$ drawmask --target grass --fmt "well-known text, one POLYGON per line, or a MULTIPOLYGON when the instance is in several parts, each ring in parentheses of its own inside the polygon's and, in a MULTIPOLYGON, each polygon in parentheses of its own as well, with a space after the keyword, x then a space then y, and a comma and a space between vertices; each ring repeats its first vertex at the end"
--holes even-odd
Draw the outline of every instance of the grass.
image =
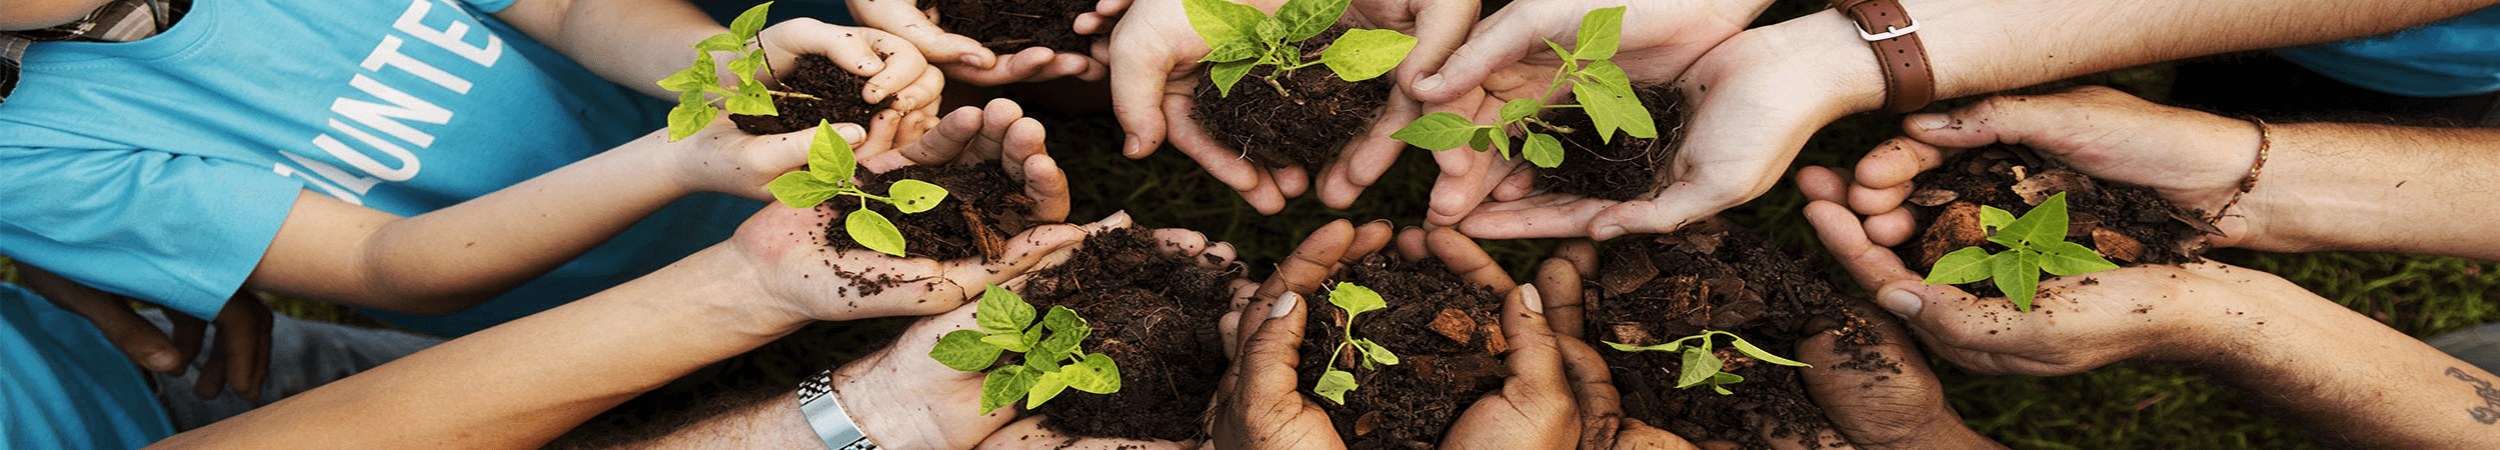
MULTIPOLYGON (((2298 426, 2261 414, 2267 408, 2190 370, 2177 367, 2120 365, 2064 377, 1985 377, 1962 372, 1936 362, 1953 405, 1973 428, 2016 448, 2063 449, 2140 448, 2317 448, 2298 426)), ((1148 158, 1133 160, 1118 156, 1119 127, 1107 113, 1058 114, 1027 104, 1050 129, 1050 148, 1071 176, 1077 204, 1071 219, 1087 222, 1124 209, 1142 226, 1189 228, 1235 246, 1256 277, 1264 277, 1308 232, 1333 219, 1387 220, 1414 226, 1425 210, 1434 168, 1426 152, 1412 149, 1352 210, 1328 210, 1309 195, 1294 200, 1277 216, 1258 216, 1233 192, 1169 147, 1148 158)), ((2274 273, 2412 335, 2424 337, 2500 320, 2492 293, 2500 278, 2485 262, 2452 258, 2356 253, 2272 254, 2226 250, 2210 255, 2217 260, 2274 273)), ((819 324, 781 342, 717 365, 632 402, 584 428, 584 434, 646 431, 671 421, 666 411, 685 409, 723 391, 787 388, 798 378, 883 345, 908 319, 819 324)), ((1768 234, 1782 245, 1806 251, 1843 286, 1853 286, 1820 249, 1800 215, 1803 196, 1785 182, 1759 198, 1722 215, 1768 234)), ((1899 134, 1899 116, 1860 115, 1842 119, 1818 131, 1796 164, 1844 167, 1875 144, 1899 134)), ((2167 97, 2169 75, 2163 65, 2108 73, 2059 84, 2104 84, 2157 100, 2167 97)), ((1521 280, 1553 246, 1553 240, 1479 241, 1521 280)), ((360 316, 334 305, 290 299, 272 299, 273 310, 301 317, 358 324, 360 316)), ((1812 12, 1812 5, 1792 2, 1775 5, 1761 22, 1768 23, 1812 12)), ((13 267, 0 258, 0 280, 15 281, 13 267)))

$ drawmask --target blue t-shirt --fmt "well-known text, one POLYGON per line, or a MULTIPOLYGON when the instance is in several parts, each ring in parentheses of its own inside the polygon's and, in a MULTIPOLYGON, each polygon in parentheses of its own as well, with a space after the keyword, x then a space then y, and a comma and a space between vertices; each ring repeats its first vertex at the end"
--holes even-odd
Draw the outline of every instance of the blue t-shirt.
MULTIPOLYGON (((144 299, 199 317, 211 317, 259 262, 299 191, 309 190, 402 216, 415 216, 480 196, 587 157, 661 127, 669 104, 609 82, 489 15, 512 0, 199 0, 190 13, 164 34, 132 43, 37 43, 27 51, 21 85, 0 107, 0 193, 0 251, 100 289, 144 299)), ((680 200, 580 258, 487 304, 448 316, 419 317, 372 312, 386 321, 445 336, 457 336, 561 304, 639 276, 722 239, 760 204, 709 193, 680 200)))
POLYGON ((0 408, 0 448, 25 449, 133 449, 173 435, 173 426, 136 367, 125 359, 91 323, 17 286, 0 283, 0 370, 0 408))
POLYGON ((2275 50, 2281 57, 2340 81, 2386 93, 2419 97, 2445 97, 2484 94, 2500 90, 2500 7, 2491 7, 2444 20, 2384 35, 2275 50))

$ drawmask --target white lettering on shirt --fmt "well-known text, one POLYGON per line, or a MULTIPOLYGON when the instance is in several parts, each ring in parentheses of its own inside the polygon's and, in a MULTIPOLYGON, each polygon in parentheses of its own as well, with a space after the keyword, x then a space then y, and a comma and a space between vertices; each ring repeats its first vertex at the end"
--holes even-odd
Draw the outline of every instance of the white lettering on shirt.
MULTIPOLYGON (((407 181, 417 176, 423 167, 419 155, 400 143, 423 149, 432 145, 436 138, 419 125, 447 125, 456 113, 373 77, 389 67, 442 87, 452 95, 467 95, 475 85, 438 62, 428 62, 402 51, 409 38, 427 43, 484 68, 491 68, 505 52, 502 40, 490 32, 478 33, 485 36, 483 45, 472 45, 467 39, 472 26, 457 18, 437 29, 424 23, 434 6, 427 0, 412 0, 409 8, 391 24, 396 34, 386 32, 373 50, 358 65, 364 72, 353 75, 348 85, 365 96, 339 96, 330 106, 329 132, 313 137, 310 144, 345 164, 344 168, 287 151, 279 152, 290 161, 277 163, 273 169, 281 176, 299 176, 323 192, 352 204, 363 204, 360 197, 384 181, 407 181), (399 163, 396 167, 384 163, 375 153, 399 163)), ((427 90, 421 93, 441 96, 443 91, 427 90)), ((455 4, 449 8, 455 13, 462 12, 455 4)))
POLYGON ((441 86, 459 94, 467 94, 472 87, 470 82, 402 53, 398 51, 404 40, 396 36, 385 36, 383 42, 359 65, 365 70, 378 73, 384 66, 395 67, 441 86))
POLYGON ((470 28, 466 23, 456 21, 439 30, 427 27, 420 22, 427 14, 431 6, 424 0, 412 0, 412 6, 392 24, 394 29, 435 45, 485 67, 492 67, 502 53, 503 44, 499 37, 489 34, 484 48, 472 46, 462 39, 470 28))

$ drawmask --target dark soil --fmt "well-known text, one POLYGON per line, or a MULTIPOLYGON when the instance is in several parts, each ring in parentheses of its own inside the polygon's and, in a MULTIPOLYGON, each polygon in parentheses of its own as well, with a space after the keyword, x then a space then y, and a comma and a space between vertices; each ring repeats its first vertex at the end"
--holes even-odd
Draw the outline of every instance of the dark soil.
MULTIPOLYGON (((1276 81, 1292 94, 1286 95, 1264 80, 1276 66, 1256 67, 1232 88, 1231 96, 1223 96, 1203 71, 1195 75, 1201 82, 1196 90, 1191 117, 1219 142, 1243 152, 1247 158, 1273 168, 1297 166, 1316 171, 1332 160, 1343 145, 1367 130, 1386 104, 1393 84, 1388 74, 1358 83, 1345 82, 1322 64, 1291 71, 1276 81)), ((1331 42, 1352 28, 1339 24, 1313 38, 1296 43, 1306 61, 1317 59, 1331 42)))
MULTIPOLYGON (((2152 188, 2085 177, 2066 168, 2063 163, 2039 156, 2027 146, 1994 145, 1956 155, 1934 170, 1919 174, 1913 181, 1918 190, 1911 199, 1923 208, 1911 208, 1919 223, 1928 224, 1909 244, 1895 249, 1911 267, 1923 273, 1941 254, 1973 245, 1984 245, 1993 253, 2005 248, 1988 242, 1975 217, 1979 205, 1991 206, 2021 215, 2033 208, 2017 190, 2018 180, 2032 180, 2041 199, 2058 192, 2066 192, 2070 221, 2067 240, 2090 247, 2122 266, 2138 264, 2176 264, 2199 261, 2206 246, 2203 235, 2208 226, 2201 218, 2204 212, 2183 209, 2163 199, 2152 188)), ((1977 296, 2002 296, 1992 282, 1985 280, 1960 286, 1977 296)))
POLYGON ((1714 338, 1713 345, 1726 370, 1744 377, 1744 381, 1726 387, 1734 394, 1721 396, 1707 386, 1675 389, 1682 364, 1680 352, 1618 352, 1602 342, 1643 346, 1659 344, 1710 330, 1731 332, 1766 350, 1795 360, 1795 343, 1835 325, 1841 338, 1835 349, 1853 355, 1845 367, 1899 372, 1895 363, 1861 347, 1879 342, 1879 337, 1846 307, 1852 300, 1838 294, 1828 280, 1795 254, 1779 248, 1760 235, 1718 222, 1708 222, 1668 235, 1636 235, 1607 246, 1601 256, 1601 270, 1588 284, 1591 303, 1585 315, 1586 338, 1607 362, 1627 416, 1694 441, 1719 440, 1738 442, 1746 448, 1770 448, 1758 423, 1778 426, 1769 433, 1779 439, 1793 438, 1806 447, 1816 447, 1815 437, 1827 426, 1824 412, 1809 398, 1797 368, 1757 361, 1734 350, 1725 337, 1714 338), (1755 414, 1772 420, 1748 421, 1755 414))
MULTIPOLYGON (((1337 280, 1374 289, 1387 301, 1387 309, 1363 313, 1353 335, 1372 340, 1400 356, 1401 364, 1362 370, 1361 357, 1350 349, 1336 360, 1339 368, 1353 372, 1359 388, 1345 394, 1345 406, 1310 393, 1311 399, 1328 411, 1338 432, 1351 450, 1433 448, 1458 416, 1485 394, 1499 388, 1510 372, 1499 355, 1507 347, 1497 320, 1501 299, 1490 289, 1465 282, 1437 260, 1406 262, 1376 254, 1340 271, 1337 280)), ((1327 302, 1325 292, 1310 298, 1307 334, 1301 349, 1300 376, 1305 394, 1320 379, 1331 354, 1343 340, 1345 313, 1327 302)))
POLYGON ((1122 390, 1105 396, 1073 391, 1055 398, 1033 413, 1046 416, 1042 427, 1071 436, 1182 441, 1205 439, 1202 415, 1206 413, 1223 372, 1229 367, 1217 325, 1230 306, 1229 280, 1240 274, 1201 269, 1193 259, 1169 253, 1148 232, 1137 229, 1116 229, 1090 236, 1069 263, 1038 272, 1024 290, 1024 297, 1042 312, 1057 304, 1076 310, 1095 331, 1083 343, 1084 351, 1109 355, 1121 369, 1122 390))
POLYGON ((937 25, 948 32, 970 37, 1003 57, 1030 47, 1046 47, 1056 52, 1084 54, 1090 51, 1092 45, 1104 36, 1076 34, 1072 27, 1078 15, 1096 10, 1095 0, 923 0, 922 5, 937 12, 937 25))
MULTIPOLYGON (((903 214, 889 203, 871 201, 864 203, 896 224, 907 243, 905 253, 910 256, 949 260, 978 256, 996 262, 1003 252, 1008 239, 1036 225, 1028 220, 1036 203, 996 163, 964 166, 910 166, 882 174, 859 171, 863 190, 873 195, 885 195, 892 182, 904 179, 916 179, 948 189, 949 195, 935 208, 916 214, 903 214)), ((836 212, 826 229, 828 246, 838 249, 864 249, 846 232, 844 216, 858 208, 862 201, 856 197, 844 195, 829 201, 836 212)), ((864 285, 860 289, 875 289, 864 285)))
POLYGON ((816 126, 820 120, 832 123, 852 123, 866 126, 876 113, 891 107, 892 99, 875 104, 868 104, 859 100, 866 86, 867 78, 845 71, 823 55, 803 55, 791 72, 776 75, 782 86, 779 92, 805 94, 817 98, 813 99, 791 96, 776 96, 774 100, 779 116, 732 115, 731 119, 741 130, 751 134, 780 134, 816 126))
POLYGON ((1661 168, 1669 166, 1678 143, 1688 112, 1681 92, 1667 84, 1636 87, 1636 94, 1644 105, 1649 106, 1658 137, 1653 139, 1635 138, 1617 132, 1610 144, 1594 132, 1595 125, 1583 108, 1556 109, 1546 117, 1549 122, 1574 131, 1559 137, 1565 149, 1565 160, 1559 167, 1539 170, 1536 184, 1544 191, 1627 202, 1656 191, 1663 183, 1661 168))

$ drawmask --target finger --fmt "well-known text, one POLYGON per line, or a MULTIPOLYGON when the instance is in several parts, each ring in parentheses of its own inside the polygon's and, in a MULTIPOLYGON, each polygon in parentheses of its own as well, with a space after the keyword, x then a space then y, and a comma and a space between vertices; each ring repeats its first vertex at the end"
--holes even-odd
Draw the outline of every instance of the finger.
POLYGON ((1240 328, 1250 330, 1260 329, 1258 323, 1270 317, 1275 300, 1284 294, 1298 292, 1305 293, 1316 292, 1318 287, 1331 273, 1357 237, 1356 228, 1349 222, 1341 219, 1326 224, 1311 233, 1275 270, 1256 292, 1253 301, 1244 308, 1240 328))
POLYGON ((1112 50, 1138 55, 1114 61, 1110 68, 1113 113, 1126 132, 1121 153, 1131 158, 1142 158, 1150 154, 1161 146, 1166 133, 1164 98, 1174 64, 1164 56, 1126 52, 1132 47, 1121 45, 1132 36, 1114 32, 1112 50))
POLYGON ((1432 254, 1458 275, 1472 283, 1493 288, 1497 292, 1518 288, 1516 281, 1501 267, 1472 239, 1451 228, 1440 228, 1428 232, 1428 244, 1432 254))
MULTIPOLYGON (((1601 355, 1588 345, 1575 339, 1563 339, 1557 343, 1575 401, 1581 410, 1581 449, 1612 449, 1621 421, 1620 394, 1615 386, 1611 384, 1611 375, 1601 355)), ((1550 310, 1554 307, 1549 304, 1546 309, 1550 310)))
POLYGON ((1270 314, 1243 345, 1243 355, 1237 366, 1239 384, 1235 388, 1242 393, 1241 400, 1249 404, 1268 404, 1284 396, 1294 395, 1299 380, 1295 369, 1298 365, 1298 347, 1303 340, 1307 316, 1307 309, 1302 294, 1289 292, 1278 297, 1270 314))
MULTIPOLYGON (((1008 157, 1006 144, 1015 123, 1026 119, 1022 106, 1012 100, 1002 98, 991 100, 981 108, 981 132, 972 147, 973 151, 967 153, 965 161, 974 161, 1008 157)), ((1021 157, 1040 152, 1034 149, 1026 149, 1021 157)))
POLYGON ((1822 201, 1841 202, 1846 201, 1850 187, 1849 181, 1838 171, 1820 166, 1807 166, 1800 169, 1793 178, 1802 193, 1811 201, 1822 201))
POLYGON ((1231 244, 1227 242, 1215 242, 1208 247, 1205 252, 1201 254, 1199 258, 1195 258, 1202 269, 1215 270, 1220 270, 1225 266, 1235 263, 1238 257, 1237 249, 1231 244))
POLYGON ((1408 261, 1419 261, 1431 256, 1427 235, 1422 229, 1415 227, 1407 227, 1402 229, 1397 233, 1395 243, 1397 251, 1400 257, 1408 261))
POLYGON ((1476 23, 1466 41, 1450 53, 1442 63, 1417 72, 1426 75, 1410 81, 1411 91, 1417 98, 1427 102, 1448 102, 1479 87, 1487 76, 1518 62, 1541 42, 1537 24, 1527 23, 1530 19, 1517 8, 1505 8, 1476 23))
POLYGON ((169 313, 165 315, 171 323, 170 335, 177 353, 182 357, 182 365, 169 375, 179 376, 203 350, 206 342, 207 322, 187 314, 169 313))
POLYGON ((1807 390, 1841 434, 1861 443, 1906 444, 1953 419, 1940 382, 1917 351, 1908 331, 1889 316, 1875 311, 1875 307, 1862 301, 1852 301, 1850 308, 1857 319, 1837 327, 1813 335, 1798 343, 1799 360, 1811 365, 1799 370, 1807 390), (1844 339, 1872 339, 1855 342, 1854 349, 1843 352, 1838 345, 1844 339), (1859 363, 1856 354, 1863 354, 1873 358, 1859 363))
MULTIPOLYGON (((1412 91, 1417 82, 1444 68, 1453 53, 1469 41, 1470 28, 1477 24, 1482 3, 1457 1, 1430 1, 1409 8, 1417 8, 1414 35, 1418 42, 1406 59, 1392 72, 1400 85, 1409 87, 1406 91, 1412 91)), ((1442 83, 1450 84, 1446 77, 1442 83)), ((1473 87, 1472 83, 1460 86, 1473 87)), ((1506 61, 1518 61, 1517 57, 1506 61)), ((1488 73, 1495 68, 1487 67, 1488 73)), ((1451 86, 1436 86, 1445 89, 1451 86)))
POLYGON ((1353 243, 1340 258, 1337 268, 1358 263, 1362 259, 1378 252, 1389 244, 1395 235, 1396 228, 1392 222, 1384 219, 1371 221, 1356 229, 1356 233, 1353 243))
POLYGON ((1896 208, 1891 211, 1874 216, 1864 217, 1863 225, 1869 239, 1877 245, 1885 247, 1897 247, 1907 242, 1917 230, 1916 219, 1907 208, 1896 208))
POLYGON ((1584 199, 1560 195, 1541 195, 1508 202, 1488 203, 1458 223, 1458 228, 1467 235, 1488 239, 1510 239, 1552 237, 1580 237, 1589 235, 1591 219, 1619 202, 1594 199, 1584 199))
POLYGON ((1504 170, 1492 160, 1492 155, 1485 152, 1453 150, 1432 153, 1432 157, 1440 169, 1434 182, 1426 218, 1428 224, 1445 226, 1454 225, 1467 217, 1483 203, 1499 181, 1493 170, 1504 170))
POLYGON ((1053 62, 1053 54, 1049 49, 1037 47, 999 58, 996 64, 979 66, 957 62, 940 64, 942 69, 948 77, 980 86, 994 86, 1025 81, 1040 74, 1053 62))
POLYGON ((1533 284, 1540 290, 1539 294, 1545 307, 1543 311, 1548 317, 1555 332, 1571 339, 1578 339, 1584 336, 1582 328, 1583 301, 1584 295, 1581 278, 1571 261, 1557 257, 1543 260, 1537 270, 1533 284))
POLYGON ((938 124, 911 144, 901 147, 901 153, 915 165, 946 165, 961 159, 973 142, 980 138, 984 127, 982 109, 965 105, 947 113, 938 124))
POLYGON ((1919 173, 1936 168, 1942 164, 1943 159, 1954 153, 1958 153, 1959 149, 1944 149, 1905 137, 1889 140, 1873 149, 1859 161, 1854 171, 1854 183, 1860 186, 1878 189, 1902 186, 1908 183, 1919 173))
MULTIPOLYGON (((862 93, 863 101, 873 104, 884 101, 889 94, 901 93, 927 77, 929 69, 928 62, 909 41, 899 37, 871 30, 869 46, 873 54, 883 57, 885 69, 873 72, 853 70, 853 74, 869 77, 862 93)), ((911 99, 897 99, 895 106, 899 109, 915 109, 930 98, 915 97, 911 99)))
MULTIPOLYGON (((95 289, 33 266, 20 263, 17 267, 24 286, 59 307, 85 318, 102 332, 112 344, 134 362, 150 371, 179 375, 192 354, 178 349, 165 333, 133 310, 129 298, 95 289)), ((172 309, 164 309, 165 316, 170 319, 198 321, 172 309)))
POLYGON ((918 77, 912 78, 910 83, 899 91, 894 98, 893 108, 903 110, 918 110, 927 114, 934 115, 940 106, 946 79, 945 72, 939 68, 922 69, 918 77))
MULTIPOLYGON (((1081 242, 1087 233, 1077 226, 1064 224, 1050 224, 1034 228, 1009 240, 1009 244, 999 262, 989 263, 975 257, 946 263, 943 276, 927 283, 929 298, 970 300, 988 285, 1010 285, 1009 280, 1020 277, 1030 270, 1043 265, 1064 250, 1071 250, 1081 242)), ((920 309, 916 314, 931 314, 954 308, 960 304, 939 304, 920 309)))
POLYGON ((1194 257, 1200 254, 1209 246, 1209 242, 1201 233, 1191 230, 1172 228, 1156 229, 1150 231, 1151 235, 1155 238, 1162 250, 1171 254, 1194 257))
POLYGON ((1500 322, 1511 351, 1505 357, 1505 364, 1514 372, 1505 390, 1515 387, 1525 388, 1538 403, 1567 401, 1570 394, 1555 336, 1548 324, 1540 295, 1533 285, 1511 290, 1505 297, 1500 322))
POLYGON ((1969 295, 1949 285, 1929 285, 1923 283, 1924 277, 1906 268, 1898 256, 1886 248, 1874 245, 1859 226, 1855 216, 1838 204, 1824 201, 1815 201, 1806 206, 1807 218, 1826 247, 1860 285, 1876 295, 1877 304, 1896 315, 1908 319, 1911 326, 1926 332, 1948 331, 1955 322, 1932 315, 1922 315, 1924 311, 1950 308, 1927 308, 1933 304, 1969 299, 1969 295))
POLYGON ((214 331, 213 343, 207 350, 210 354, 195 381, 194 394, 200 399, 214 398, 225 386, 230 373, 227 366, 237 362, 234 357, 235 349, 225 344, 227 335, 245 332, 241 330, 230 330, 221 328, 214 331))
POLYGON ((1187 116, 1190 100, 1185 97, 1172 97, 1165 105, 1170 125, 1167 131, 1173 145, 1202 166, 1209 174, 1241 194, 1245 201, 1262 214, 1273 214, 1281 211, 1285 203, 1285 197, 1274 180, 1270 178, 1272 172, 1243 157, 1240 152, 1217 141, 1187 116))
POLYGON ((259 398, 261 383, 266 372, 271 324, 267 309, 254 295, 240 292, 229 300, 217 318, 216 348, 217 358, 224 360, 225 384, 245 400, 255 400, 259 398))
POLYGON ((1597 252, 1592 241, 1574 239, 1576 240, 1566 240, 1556 246, 1555 257, 1569 261, 1574 269, 1581 274, 1594 274, 1597 270, 1597 252))
POLYGON ((980 67, 990 67, 996 56, 977 41, 965 36, 945 32, 933 23, 934 19, 912 7, 910 3, 903 3, 892 7, 876 8, 858 8, 852 12, 860 22, 878 29, 890 32, 910 42, 927 60, 967 64, 980 67))
POLYGON ((1236 358, 1240 355, 1241 337, 1241 329, 1240 316, 1245 308, 1256 299, 1260 284, 1251 282, 1245 279, 1236 279, 1231 281, 1232 293, 1231 311, 1217 322, 1226 358, 1236 358))
MULTIPOLYGON (((1032 217, 1038 220, 1052 222, 1065 220, 1071 211, 1072 194, 1064 171, 1055 163, 1055 159, 1047 155, 1038 155, 1025 160, 1023 171, 1028 177, 1025 187, 1026 195, 1035 200, 1032 217)), ((1038 122, 1019 122, 1018 127, 1028 126, 1039 129, 1038 122)), ((1039 145, 1037 136, 1032 144, 1039 145)))
POLYGON ((1668 233, 1700 220, 1745 200, 1759 193, 1731 190, 1725 187, 1688 182, 1678 182, 1671 185, 1653 199, 1625 202, 1611 206, 1599 212, 1589 225, 1588 233, 1593 239, 1606 240, 1632 233, 1668 233))

